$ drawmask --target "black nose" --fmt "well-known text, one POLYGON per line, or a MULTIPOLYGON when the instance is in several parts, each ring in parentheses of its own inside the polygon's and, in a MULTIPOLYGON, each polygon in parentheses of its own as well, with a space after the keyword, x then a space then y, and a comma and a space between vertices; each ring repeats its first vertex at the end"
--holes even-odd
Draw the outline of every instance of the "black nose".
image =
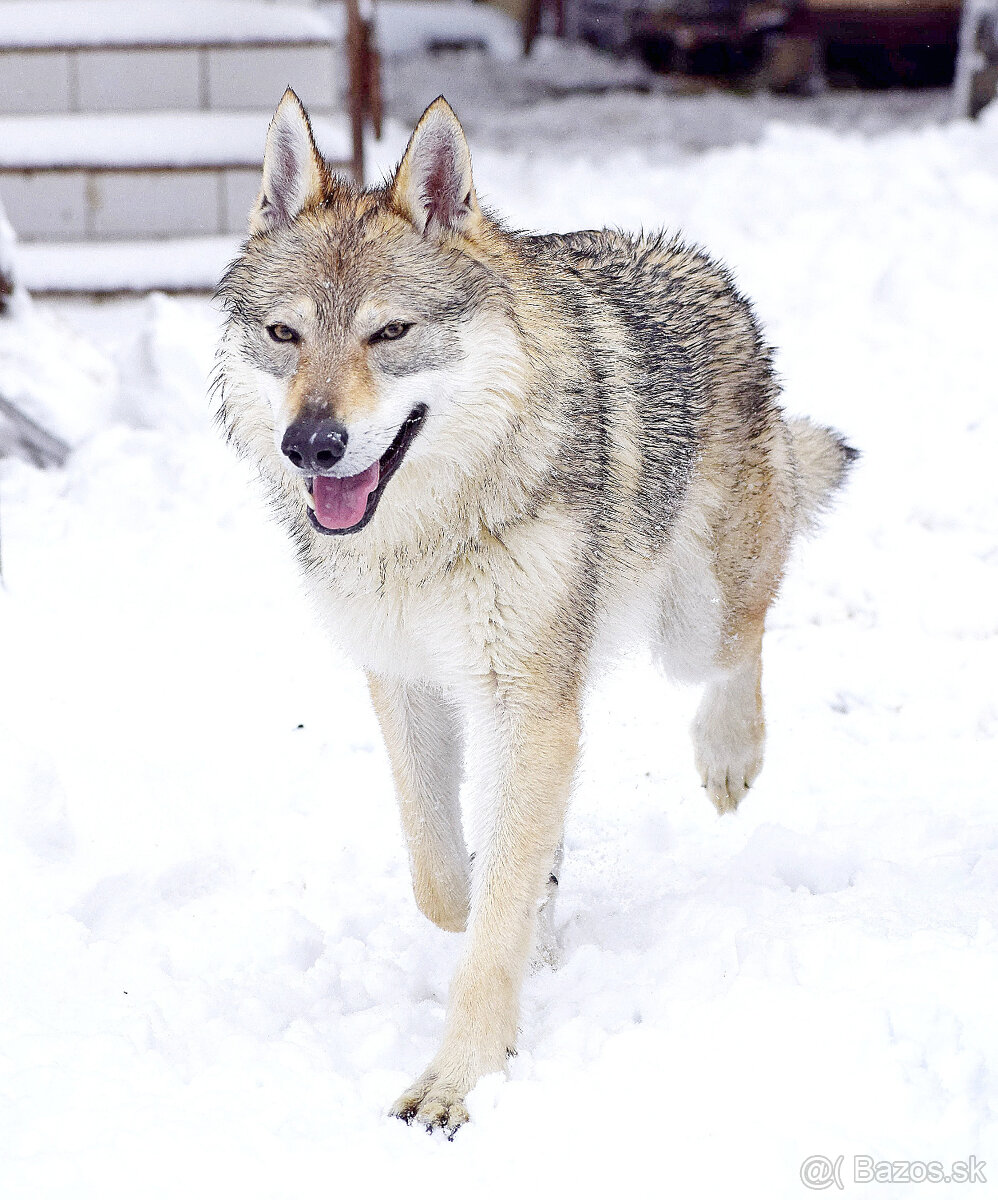
POLYGON ((295 467, 309 474, 318 475, 330 470, 343 456, 346 450, 348 436, 346 428, 339 422, 328 418, 300 417, 289 426, 282 440, 281 449, 295 467))

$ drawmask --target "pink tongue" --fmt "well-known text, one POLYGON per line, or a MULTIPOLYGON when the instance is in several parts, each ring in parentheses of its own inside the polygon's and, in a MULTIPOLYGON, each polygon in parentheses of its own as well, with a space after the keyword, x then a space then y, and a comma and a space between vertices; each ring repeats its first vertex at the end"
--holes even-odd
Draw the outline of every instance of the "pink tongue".
POLYGON ((369 496, 377 487, 380 476, 380 463, 377 459, 368 469, 354 476, 339 478, 320 476, 315 477, 313 487, 316 517, 323 528, 339 530, 347 529, 357 524, 364 516, 369 496))

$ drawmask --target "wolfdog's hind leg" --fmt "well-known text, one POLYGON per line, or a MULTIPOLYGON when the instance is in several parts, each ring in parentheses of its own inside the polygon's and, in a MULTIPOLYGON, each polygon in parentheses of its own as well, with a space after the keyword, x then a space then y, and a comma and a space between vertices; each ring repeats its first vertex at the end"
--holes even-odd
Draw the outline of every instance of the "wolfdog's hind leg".
POLYGON ((762 766, 765 734, 761 689, 761 633, 753 652, 739 658, 733 667, 707 684, 692 727, 696 764, 702 782, 719 813, 733 812, 744 794, 755 780, 762 766))
POLYGON ((392 766, 403 829, 407 840, 414 894, 421 912, 446 931, 462 931, 466 926, 469 902, 469 864, 461 823, 459 795, 462 769, 462 738, 460 718, 450 700, 428 689, 368 674, 368 682, 392 766))

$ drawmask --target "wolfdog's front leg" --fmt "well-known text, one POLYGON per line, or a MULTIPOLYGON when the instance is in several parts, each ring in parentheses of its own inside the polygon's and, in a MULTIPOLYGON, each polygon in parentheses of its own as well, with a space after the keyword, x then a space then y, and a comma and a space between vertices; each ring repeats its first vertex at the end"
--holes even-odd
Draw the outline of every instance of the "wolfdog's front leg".
POLYGON ((515 1046, 520 987, 531 948, 538 902, 549 877, 561 833, 579 746, 578 698, 536 688, 526 695, 522 687, 494 697, 485 729, 473 720, 476 736, 473 752, 489 760, 486 798, 491 802, 487 835, 476 856, 470 925, 464 955, 452 986, 442 1047, 427 1069, 398 1100, 392 1111, 401 1118, 453 1131, 469 1118, 463 1099, 481 1075, 501 1069, 515 1046))
POLYGON ((368 675, 369 688, 390 757, 409 854, 415 899, 421 911, 439 926, 452 932, 465 929, 468 910, 468 858, 461 826, 459 798, 462 764, 462 741, 459 717, 453 705, 443 696, 418 686, 368 675))

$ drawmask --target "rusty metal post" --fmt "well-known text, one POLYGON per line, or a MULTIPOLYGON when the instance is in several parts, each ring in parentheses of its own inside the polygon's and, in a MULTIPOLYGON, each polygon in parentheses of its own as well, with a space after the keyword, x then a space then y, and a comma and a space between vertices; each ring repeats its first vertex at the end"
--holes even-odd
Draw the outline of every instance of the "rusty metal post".
POLYGON ((368 113, 370 117, 375 138, 380 141, 382 134, 383 108, 381 85, 381 60, 379 51, 373 46, 373 35, 368 25, 368 69, 367 73, 368 89, 367 99, 368 113))
POLYGON ((349 104, 352 144, 352 169, 355 183, 361 188, 364 184, 364 123, 367 65, 365 52, 364 24, 360 16, 358 0, 346 0, 347 20, 347 39, 349 104))
POLYGON ((521 11, 521 30, 522 48, 524 56, 529 55, 540 29, 543 0, 526 0, 521 11))

